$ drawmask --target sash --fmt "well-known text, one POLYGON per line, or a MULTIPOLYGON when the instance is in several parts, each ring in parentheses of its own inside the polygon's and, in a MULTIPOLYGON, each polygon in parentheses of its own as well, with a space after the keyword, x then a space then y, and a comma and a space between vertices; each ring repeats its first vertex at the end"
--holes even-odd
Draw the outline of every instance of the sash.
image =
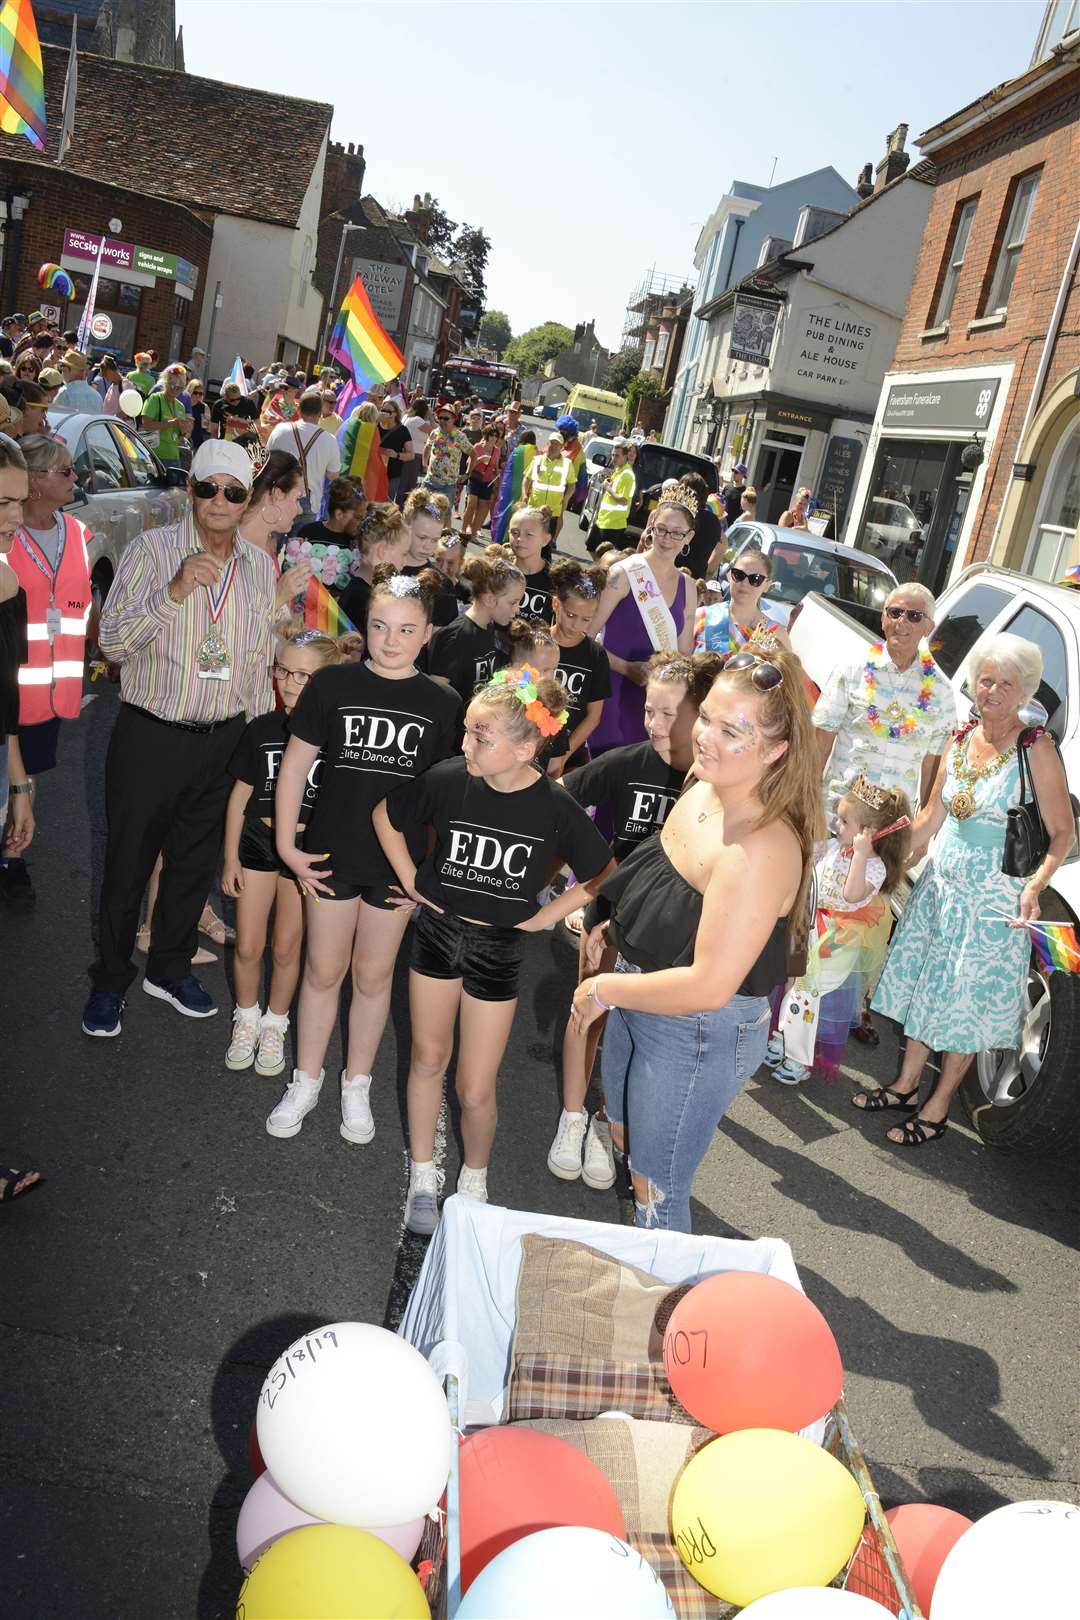
MULTIPOLYGON (((673 614, 665 600, 649 564, 640 553, 614 565, 609 572, 622 571, 627 575, 631 596, 637 606, 654 651, 676 653, 678 633, 673 614)), ((603 641, 603 631, 596 639, 603 641)))

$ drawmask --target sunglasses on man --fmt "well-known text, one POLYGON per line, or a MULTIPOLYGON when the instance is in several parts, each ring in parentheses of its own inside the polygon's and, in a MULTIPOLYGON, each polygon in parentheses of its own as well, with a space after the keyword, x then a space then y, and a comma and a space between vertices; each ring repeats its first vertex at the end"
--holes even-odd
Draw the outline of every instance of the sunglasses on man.
POLYGON ((898 623, 904 619, 913 624, 917 624, 929 617, 921 611, 893 606, 888 606, 885 610, 886 616, 894 622, 898 623))
POLYGON ((244 503, 248 497, 248 491, 238 484, 222 485, 210 480, 194 480, 191 487, 193 493, 199 500, 212 500, 218 493, 222 494, 229 503, 236 505, 244 503))

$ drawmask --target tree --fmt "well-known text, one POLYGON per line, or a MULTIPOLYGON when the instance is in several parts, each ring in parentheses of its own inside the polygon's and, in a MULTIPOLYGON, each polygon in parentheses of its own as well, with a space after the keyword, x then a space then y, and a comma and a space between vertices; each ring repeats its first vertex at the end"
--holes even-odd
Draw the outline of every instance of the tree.
POLYGON ((504 357, 507 363, 514 365, 524 375, 535 375, 541 372, 545 363, 573 344, 573 331, 557 322, 548 321, 512 339, 507 348, 504 357))
POLYGON ((510 321, 504 312, 497 310, 488 310, 484 315, 479 327, 479 338, 482 345, 494 349, 497 357, 501 358, 511 340, 512 335, 510 321))
POLYGON ((486 300, 485 272, 491 244, 482 228, 462 224, 454 241, 452 251, 454 257, 460 261, 465 271, 469 291, 478 308, 483 310, 486 300))
POLYGON ((629 348, 622 350, 612 357, 603 378, 602 388, 620 394, 624 394, 632 378, 640 372, 641 366, 642 352, 640 348, 629 348))
POLYGON ((452 256, 454 235, 458 228, 457 222, 452 221, 442 209, 437 198, 432 198, 430 208, 431 216, 427 239, 427 244, 438 257, 445 260, 452 256))
POLYGON ((644 398, 662 398, 663 391, 658 379, 650 373, 643 374, 639 372, 631 378, 625 389, 625 426, 628 431, 633 427, 637 417, 639 402, 644 398))

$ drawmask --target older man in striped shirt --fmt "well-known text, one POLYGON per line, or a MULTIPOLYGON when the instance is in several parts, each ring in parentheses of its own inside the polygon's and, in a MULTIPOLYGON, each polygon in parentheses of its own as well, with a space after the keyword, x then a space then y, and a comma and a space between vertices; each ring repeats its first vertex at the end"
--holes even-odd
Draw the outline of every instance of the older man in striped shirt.
POLYGON ((241 539, 236 528, 250 497, 254 469, 246 450, 230 441, 207 440, 193 458, 189 483, 191 510, 179 523, 147 532, 125 550, 102 615, 98 642, 107 658, 121 667, 121 707, 109 748, 106 767, 107 846, 99 923, 99 957, 92 970, 93 988, 81 1026, 89 1036, 119 1035, 126 991, 135 976, 132 959, 143 893, 159 850, 164 859, 143 989, 189 1017, 208 1017, 218 1010, 191 970, 199 918, 213 875, 231 783, 227 766, 247 720, 271 709, 275 573, 270 556, 241 539))

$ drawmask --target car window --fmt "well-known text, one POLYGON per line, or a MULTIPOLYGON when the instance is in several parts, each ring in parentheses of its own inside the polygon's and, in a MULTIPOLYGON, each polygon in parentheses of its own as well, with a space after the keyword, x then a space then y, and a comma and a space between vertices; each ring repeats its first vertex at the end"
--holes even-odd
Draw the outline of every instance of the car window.
POLYGON ((89 425, 83 435, 74 463, 79 483, 87 490, 98 492, 123 489, 127 487, 123 459, 107 425, 99 422, 89 425))
POLYGON ((685 473, 693 471, 703 476, 710 491, 715 491, 717 487, 716 467, 709 461, 667 447, 646 443, 640 446, 637 472, 639 489, 661 483, 668 478, 680 479, 685 473))
POLYGON ((933 654, 941 669, 952 679, 977 639, 1000 614, 1009 601, 1008 593, 985 582, 975 582, 949 607, 943 619, 936 625, 932 643, 933 654))
POLYGON ((609 464, 613 442, 609 439, 597 437, 590 442, 586 449, 586 455, 588 460, 597 461, 603 457, 603 464, 609 464))
POLYGON ((147 446, 119 425, 114 425, 112 430, 120 445, 129 482, 135 487, 150 487, 161 481, 157 465, 147 446))
POLYGON ((1043 654, 1043 676, 1035 697, 1047 710, 1049 722, 1060 736, 1067 718, 1068 661, 1064 639, 1059 629, 1046 614, 1030 604, 1024 604, 1006 626, 1008 632, 1022 637, 1038 646, 1043 654))
POLYGON ((830 598, 842 595, 835 558, 830 554, 789 542, 776 542, 770 549, 769 555, 773 571, 773 579, 766 594, 774 599, 794 604, 801 601, 809 592, 816 591, 830 598))
POLYGON ((895 587, 893 576, 880 571, 862 566, 849 564, 844 560, 838 560, 838 571, 841 595, 845 600, 882 610, 888 596, 895 587))

